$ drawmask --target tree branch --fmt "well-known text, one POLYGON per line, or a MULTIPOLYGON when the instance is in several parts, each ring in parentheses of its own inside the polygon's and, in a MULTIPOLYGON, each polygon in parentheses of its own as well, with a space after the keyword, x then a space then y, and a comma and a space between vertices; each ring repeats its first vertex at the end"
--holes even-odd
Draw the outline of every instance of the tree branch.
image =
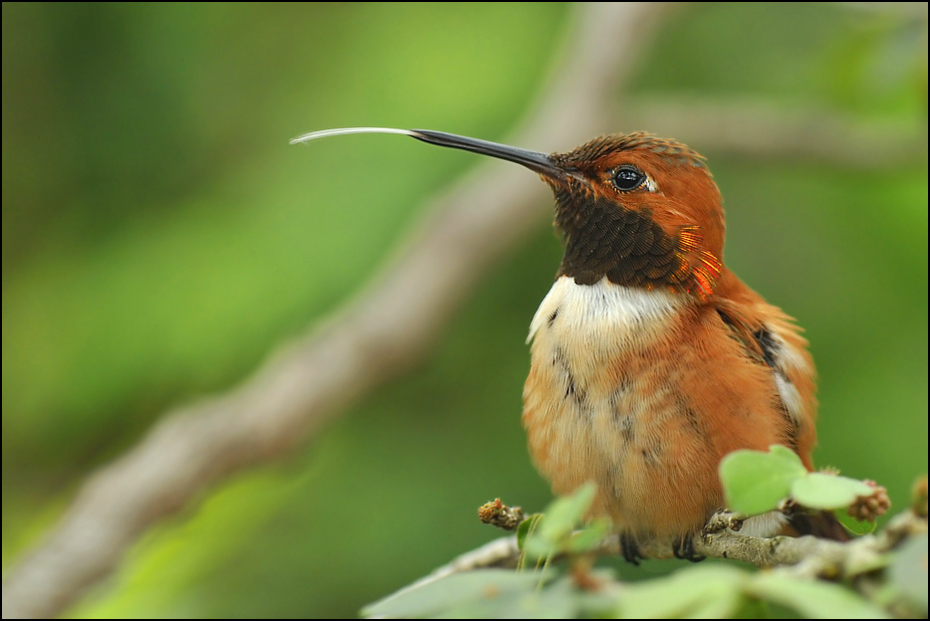
MULTIPOLYGON (((860 537, 845 543, 807 536, 799 537, 778 536, 774 537, 760 537, 743 535, 727 527, 733 514, 724 511, 713 516, 707 530, 693 538, 695 554, 712 558, 739 560, 763 568, 778 567, 780 571, 806 577, 824 577, 834 579, 851 579, 882 566, 881 557, 908 538, 927 533, 927 518, 910 509, 894 517, 880 533, 860 537)), ((456 573, 491 568, 516 568, 521 554, 514 535, 499 538, 460 556, 405 589, 412 589, 456 573)), ((636 542, 639 553, 645 558, 664 559, 672 556, 667 542, 636 542)), ((596 552, 600 556, 621 556, 619 535, 611 534, 604 538, 596 552)))

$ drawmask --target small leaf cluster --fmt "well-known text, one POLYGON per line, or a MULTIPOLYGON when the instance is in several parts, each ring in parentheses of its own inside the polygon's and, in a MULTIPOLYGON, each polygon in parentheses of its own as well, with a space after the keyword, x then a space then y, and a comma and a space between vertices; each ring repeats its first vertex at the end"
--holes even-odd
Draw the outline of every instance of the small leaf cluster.
MULTIPOLYGON (((847 509, 860 498, 870 496, 875 490, 863 481, 824 472, 808 472, 796 453, 783 446, 773 444, 768 452, 741 450, 732 452, 721 461, 719 468, 720 479, 723 486, 728 509, 747 516, 758 515, 776 509, 784 499, 789 499, 798 505, 815 510, 830 510, 847 509)), ((851 520, 842 520, 847 527, 859 532, 871 531, 871 525, 858 526, 851 520)))
MULTIPOLYGON (((593 519, 582 529, 597 490, 592 483, 552 502, 544 513, 531 515, 517 528, 517 541, 521 554, 517 572, 501 569, 481 569, 423 580, 363 609, 363 615, 383 617, 562 618, 598 617, 611 618, 664 618, 689 617, 750 618, 806 617, 811 618, 890 618, 887 609, 904 616, 927 614, 927 535, 915 537, 894 553, 884 555, 873 569, 872 602, 844 585, 812 578, 805 574, 779 570, 755 571, 712 561, 699 566, 685 566, 667 576, 631 583, 618 582, 611 569, 592 569, 593 560, 602 550, 612 526, 605 520, 593 519), (568 573, 555 569, 554 560, 568 559, 568 573), (887 580, 876 576, 885 571, 887 580)), ((787 498, 807 508, 823 511, 844 508, 875 490, 866 483, 830 474, 808 472, 796 455, 786 447, 772 446, 769 452, 738 451, 724 458, 719 472, 731 508, 748 517, 774 510, 787 498)))
POLYGON ((631 584, 617 582, 609 569, 590 570, 584 561, 587 555, 598 549, 609 528, 606 523, 595 520, 586 529, 576 530, 589 510, 595 491, 594 485, 585 485, 574 493, 555 500, 543 514, 534 514, 522 523, 517 535, 525 560, 536 560, 537 568, 518 571, 485 569, 453 574, 441 579, 411 586, 365 608, 362 613, 367 616, 504 618, 513 617, 558 618, 599 617, 634 618, 691 617, 738 617, 763 618, 771 616, 770 605, 806 617, 888 618, 882 610, 840 585, 770 572, 752 572, 735 566, 716 564, 683 568, 669 576, 631 584), (572 571, 564 575, 554 569, 549 562, 556 557, 568 557, 572 571))
MULTIPOLYGON (((552 502, 543 513, 530 515, 517 529, 517 540, 522 553, 519 564, 521 570, 484 569, 453 574, 438 580, 413 585, 366 607, 362 612, 364 616, 411 617, 442 616, 456 618, 566 618, 608 614, 613 606, 613 600, 578 586, 578 576, 564 576, 549 566, 555 557, 567 557, 573 563, 597 549, 611 529, 608 521, 600 519, 592 520, 585 529, 578 530, 589 510, 596 491, 594 484, 586 484, 572 494, 561 497, 552 502), (522 568, 535 565, 531 571, 522 568)), ((613 578, 609 571, 590 572, 590 583, 609 585, 613 578)), ((582 563, 585 573, 589 569, 582 563)))
POLYGON ((587 483, 571 494, 559 498, 552 502, 543 514, 535 514, 521 524, 518 530, 518 543, 523 554, 523 560, 547 561, 562 554, 571 558, 596 550, 610 531, 611 525, 609 521, 603 518, 597 518, 589 522, 583 530, 575 530, 583 522, 596 493, 596 486, 592 483, 587 483))

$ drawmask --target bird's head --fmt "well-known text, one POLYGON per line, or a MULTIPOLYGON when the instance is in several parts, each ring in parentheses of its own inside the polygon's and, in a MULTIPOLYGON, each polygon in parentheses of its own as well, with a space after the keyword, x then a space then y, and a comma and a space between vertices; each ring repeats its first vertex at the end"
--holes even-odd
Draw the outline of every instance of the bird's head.
POLYGON ((546 154, 432 130, 405 130, 381 128, 351 128, 310 133, 291 142, 302 142, 329 135, 376 132, 405 134, 431 144, 461 149, 518 163, 538 173, 552 189, 556 200, 555 223, 564 238, 565 252, 559 273, 583 285, 593 284, 605 278, 616 284, 647 289, 668 289, 704 299, 711 295, 721 274, 725 226, 720 194, 702 157, 681 143, 640 132, 602 136, 566 153, 546 154))
POLYGON ((664 287, 691 293, 702 299, 710 295, 721 271, 725 226, 720 194, 702 157, 681 143, 639 132, 628 134, 614 134, 595 139, 567 153, 549 155, 557 174, 542 174, 556 196, 556 225, 564 235, 566 248, 560 273, 574 277, 579 284, 591 284, 605 277, 617 284, 651 289, 664 287))

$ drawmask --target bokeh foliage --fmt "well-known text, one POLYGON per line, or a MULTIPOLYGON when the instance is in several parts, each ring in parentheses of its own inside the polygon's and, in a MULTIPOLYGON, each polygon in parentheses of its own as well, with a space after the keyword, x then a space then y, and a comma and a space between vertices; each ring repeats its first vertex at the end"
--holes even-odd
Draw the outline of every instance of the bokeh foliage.
MULTIPOLYGON (((559 4, 365 4, 261 5, 3 4, 3 318, 3 562, 7 568, 60 513, 84 475, 131 446, 166 408, 233 385, 259 363, 272 346, 324 314, 364 283, 415 218, 421 201, 475 164, 478 158, 390 136, 347 137, 301 148, 287 146, 287 139, 313 129, 358 125, 432 128, 500 140, 537 94, 564 46, 573 9, 559 4)), ((520 393, 529 360, 524 341, 529 320, 551 281, 559 256, 558 244, 542 220, 537 235, 492 272, 416 372, 368 397, 287 463, 238 477, 145 538, 113 581, 73 612, 82 616, 345 616, 495 535, 473 518, 476 506, 494 496, 537 510, 550 494, 529 463, 519 422, 520 393)), ((857 168, 806 158, 752 159, 691 144, 707 156, 728 207, 727 263, 746 281, 804 325, 821 375, 818 464, 834 464, 850 476, 880 480, 901 507, 913 476, 927 468, 927 161, 857 168)), ((926 32, 901 16, 860 12, 836 5, 727 4, 683 8, 671 16, 635 73, 630 97, 758 97, 784 107, 818 106, 926 133, 926 32)), ((631 579, 677 566, 665 562, 619 569, 631 579)), ((574 145, 520 145, 544 150, 574 145)))

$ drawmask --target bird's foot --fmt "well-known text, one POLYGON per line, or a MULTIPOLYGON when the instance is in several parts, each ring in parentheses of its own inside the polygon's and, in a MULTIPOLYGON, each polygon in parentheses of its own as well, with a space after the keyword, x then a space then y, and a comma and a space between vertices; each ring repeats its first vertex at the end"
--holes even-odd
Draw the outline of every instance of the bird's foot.
POLYGON ((674 540, 672 544, 672 552, 676 558, 685 560, 696 563, 705 560, 705 556, 696 554, 693 541, 692 535, 688 534, 674 540))
POLYGON ((620 551, 624 559, 628 562, 636 566, 640 565, 639 561, 646 559, 641 554, 640 550, 637 544, 636 539, 632 534, 626 533, 619 534, 620 547, 620 551))

